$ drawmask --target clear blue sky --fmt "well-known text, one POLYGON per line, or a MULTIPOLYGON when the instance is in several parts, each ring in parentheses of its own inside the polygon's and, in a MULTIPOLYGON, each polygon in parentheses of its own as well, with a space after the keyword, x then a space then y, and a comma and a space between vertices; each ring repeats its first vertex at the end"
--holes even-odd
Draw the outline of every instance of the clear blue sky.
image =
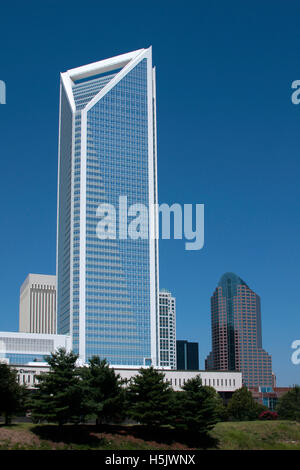
POLYGON ((1 6, 0 53, 0 79, 7 83, 7 105, 0 105, 1 205, 0 256, 0 330, 18 330, 19 287, 28 273, 55 273, 57 158, 59 88, 59 72, 119 54, 152 45, 154 63, 157 69, 159 202, 205 203, 205 246, 200 252, 184 251, 184 241, 161 241, 160 246, 160 285, 171 290, 177 298, 177 337, 200 342, 201 368, 210 349, 210 297, 222 274, 231 270, 244 279, 253 290, 261 296, 262 308, 263 346, 273 357, 273 367, 280 385, 299 383, 300 367, 291 364, 291 342, 300 338, 300 249, 299 187, 300 107, 291 104, 291 82, 300 78, 300 6, 298 1, 257 0, 247 1, 114 1, 29 1, 4 2, 1 6))

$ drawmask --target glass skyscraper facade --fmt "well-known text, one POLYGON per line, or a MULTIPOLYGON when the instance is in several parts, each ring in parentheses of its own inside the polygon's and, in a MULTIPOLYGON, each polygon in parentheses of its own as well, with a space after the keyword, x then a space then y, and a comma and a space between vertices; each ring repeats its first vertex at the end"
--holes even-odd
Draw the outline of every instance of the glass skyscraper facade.
POLYGON ((189 342, 185 340, 176 340, 177 361, 177 365, 176 363, 177 370, 199 370, 199 344, 196 342, 189 342))
POLYGON ((242 279, 233 273, 224 273, 211 299, 212 345, 212 351, 206 360, 206 370, 241 370, 243 377, 243 383, 248 387, 268 386, 272 387, 272 358, 262 347, 261 313, 260 298, 256 293, 252 291, 242 279))
POLYGON ((139 203, 148 209, 157 203, 156 162, 156 122, 155 71, 152 66, 152 55, 150 47, 67 71, 61 75, 58 195, 57 269, 57 333, 71 334, 73 351, 79 354, 81 360, 85 362, 94 355, 107 359, 111 364, 137 366, 153 364, 157 366, 158 261, 157 222, 157 212, 148 210, 146 229, 144 225, 138 237, 133 238, 128 235, 126 221, 130 224, 130 208, 139 203), (98 225, 106 203, 115 208, 116 236, 108 231, 106 237, 99 237, 98 225), (125 203, 120 204, 120 196, 125 203))

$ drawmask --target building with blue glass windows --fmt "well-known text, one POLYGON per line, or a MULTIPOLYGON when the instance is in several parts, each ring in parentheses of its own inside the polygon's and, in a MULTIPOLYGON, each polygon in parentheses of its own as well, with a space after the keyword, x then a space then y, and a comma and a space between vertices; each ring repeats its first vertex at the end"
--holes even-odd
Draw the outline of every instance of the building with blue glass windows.
POLYGON ((45 362, 45 358, 56 351, 60 348, 64 348, 69 353, 71 349, 71 344, 70 337, 66 335, 47 334, 35 333, 13 332, 0 332, 0 363, 3 362, 15 365, 21 365, 39 362, 45 362))
POLYGON ((57 334, 71 334, 72 348, 84 364, 93 354, 105 359, 112 365, 127 366, 158 365, 157 326, 158 300, 158 263, 157 210, 148 211, 146 235, 142 230, 139 237, 128 237, 127 224, 132 219, 130 210, 136 203, 149 208, 157 203, 155 70, 152 66, 152 52, 149 48, 139 50, 70 70, 61 74, 60 99, 58 193, 57 250, 57 334), (117 227, 113 234, 109 229, 106 237, 99 236, 98 227, 106 204, 115 208, 117 227))

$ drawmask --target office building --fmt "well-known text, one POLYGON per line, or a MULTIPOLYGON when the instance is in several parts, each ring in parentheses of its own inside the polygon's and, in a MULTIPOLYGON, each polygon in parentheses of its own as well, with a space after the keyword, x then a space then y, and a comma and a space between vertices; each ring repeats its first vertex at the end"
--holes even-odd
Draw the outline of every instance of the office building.
POLYGON ((262 347, 261 309, 259 296, 249 288, 247 284, 239 277, 232 273, 227 273, 222 276, 211 300, 212 351, 206 361, 206 370, 241 370, 243 377, 243 382, 248 388, 261 386, 272 387, 272 362, 271 357, 262 347))
MULTIPOLYGON (((170 384, 174 391, 181 391, 187 380, 200 376, 203 385, 213 387, 221 396, 224 400, 228 400, 236 390, 242 387, 242 375, 240 372, 232 371, 228 372, 220 371, 187 371, 167 370, 158 368, 157 370, 165 375, 164 380, 170 384)), ((49 368, 48 364, 34 363, 24 365, 11 365, 17 370, 19 382, 26 385, 29 389, 34 389, 35 384, 37 383, 36 378, 40 373, 47 372, 49 368)), ((128 381, 139 373, 139 367, 131 368, 112 367, 116 373, 120 375, 121 379, 125 379, 128 381)))
POLYGON ((71 335, 73 351, 86 363, 93 354, 106 359, 111 365, 157 365, 158 265, 157 212, 149 210, 146 218, 147 230, 144 225, 138 238, 132 237, 130 224, 137 204, 150 209, 157 202, 155 70, 152 66, 152 50, 147 48, 70 70, 61 74, 60 100, 58 193, 57 272, 57 333, 71 335), (106 234, 101 224, 106 217, 108 226, 106 234), (116 218, 119 223, 115 231, 116 218))
POLYGON ((172 369, 176 369, 176 300, 169 291, 162 289, 159 294, 159 363, 160 367, 164 367, 172 369))
POLYGON ((199 346, 197 342, 189 342, 185 340, 176 340, 177 360, 177 367, 176 365, 177 370, 194 370, 194 371, 199 369, 199 346))
POLYGON ((292 387, 263 387, 259 386, 261 387, 257 387, 249 388, 255 401, 267 407, 272 411, 276 411, 276 409, 279 399, 286 393, 292 389, 292 387))
POLYGON ((0 332, 0 362, 17 365, 24 365, 33 362, 45 362, 45 356, 48 356, 59 348, 63 348, 69 353, 71 349, 71 342, 69 337, 64 335, 12 332, 0 332))
POLYGON ((19 318, 19 331, 27 333, 56 334, 56 276, 52 275, 32 274, 28 274, 20 289, 19 318))

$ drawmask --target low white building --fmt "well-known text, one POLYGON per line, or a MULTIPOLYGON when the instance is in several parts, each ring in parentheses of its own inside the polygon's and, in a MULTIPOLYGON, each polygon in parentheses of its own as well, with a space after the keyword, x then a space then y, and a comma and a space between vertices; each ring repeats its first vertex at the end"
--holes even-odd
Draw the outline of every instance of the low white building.
MULTIPOLYGON (((202 384, 213 387, 217 392, 224 393, 228 392, 231 393, 242 387, 242 376, 241 372, 229 371, 179 371, 173 370, 157 369, 165 374, 165 380, 169 382, 172 387, 175 391, 179 391, 185 383, 186 381, 199 375, 202 380, 202 384)), ((44 372, 47 372, 49 368, 47 364, 43 363, 32 363, 25 365, 12 365, 18 372, 19 382, 26 385, 30 388, 34 388, 35 383, 37 382, 35 377, 44 372)), ((116 373, 120 375, 121 378, 129 380, 139 373, 139 368, 114 368, 116 373)))
POLYGON ((68 353, 71 349, 71 338, 66 335, 46 334, 11 332, 0 332, 0 361, 8 363, 8 364, 21 365, 34 362, 44 362, 46 356, 60 348, 65 348, 68 353))
MULTIPOLYGON (((165 374, 165 380, 169 382, 172 387, 175 391, 179 391, 185 383, 188 380, 197 376, 200 376, 203 385, 214 387, 219 392, 233 392, 242 387, 242 373, 237 371, 201 371, 203 370, 195 371, 181 371, 166 369, 157 369, 165 374)), ((137 369, 121 368, 115 368, 116 373, 120 374, 122 379, 130 379, 139 372, 137 369)))

